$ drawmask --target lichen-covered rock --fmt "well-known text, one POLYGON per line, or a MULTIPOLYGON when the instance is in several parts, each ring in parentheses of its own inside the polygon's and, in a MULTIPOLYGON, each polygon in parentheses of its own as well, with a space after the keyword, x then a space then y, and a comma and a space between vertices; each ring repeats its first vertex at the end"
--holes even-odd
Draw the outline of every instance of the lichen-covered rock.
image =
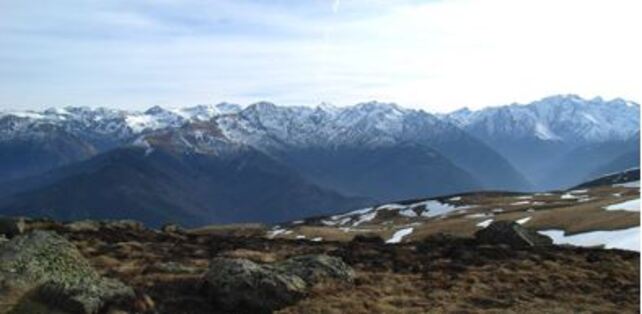
POLYGON ((225 309, 246 312, 270 312, 293 303, 305 296, 307 285, 298 275, 284 273, 268 265, 261 265, 245 259, 234 259, 218 257, 211 261, 209 269, 204 278, 210 295, 214 302, 225 309))
POLYGON ((349 282, 353 281, 355 274, 351 267, 344 263, 340 258, 326 255, 304 255, 291 258, 276 264, 275 267, 288 274, 294 274, 302 278, 308 285, 312 285, 324 279, 334 279, 349 282))
POLYGON ((269 312, 294 303, 306 295, 308 289, 320 281, 325 279, 352 282, 354 278, 354 271, 339 258, 326 255, 305 255, 295 257, 279 262, 268 264, 258 264, 246 259, 217 257, 211 261, 209 269, 204 278, 212 301, 218 305, 233 311, 269 312))
POLYGON ((5 311, 16 311, 15 309, 24 309, 27 303, 37 303, 72 313, 98 313, 105 305, 124 299, 133 297, 134 293, 131 288, 116 280, 101 277, 84 258, 75 246, 64 238, 53 232, 43 231, 35 231, 14 238, 10 241, 0 244, 0 303, 9 304, 5 311))
POLYGON ((552 245, 553 241, 550 237, 540 234, 535 231, 526 228, 517 223, 510 221, 495 221, 486 228, 480 230, 475 233, 475 237, 480 243, 495 244, 505 244, 517 248, 552 245))
POLYGON ((7 238, 12 238, 25 232, 26 225, 24 219, 20 218, 8 217, 0 217, 0 235, 4 235, 7 238))

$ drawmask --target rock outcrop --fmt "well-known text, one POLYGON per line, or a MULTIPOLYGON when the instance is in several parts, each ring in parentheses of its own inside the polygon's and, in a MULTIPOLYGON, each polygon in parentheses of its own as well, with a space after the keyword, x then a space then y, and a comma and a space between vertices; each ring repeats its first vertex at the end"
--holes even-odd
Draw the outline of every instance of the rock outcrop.
POLYGON ((307 295, 308 289, 318 282, 324 279, 331 279, 351 282, 354 277, 354 271, 339 258, 325 255, 306 255, 271 264, 258 264, 246 259, 216 258, 211 261, 210 267, 204 278, 210 298, 218 305, 224 308, 237 311, 270 312, 294 303, 307 295))
POLYGON ((10 241, 0 244, 0 313, 34 313, 59 311, 73 313, 97 313, 110 304, 114 304, 122 300, 134 297, 134 292, 131 288, 116 280, 101 277, 91 266, 74 245, 62 237, 53 232, 43 231, 34 231, 27 234, 15 237, 10 241))
POLYGON ((487 227, 475 233, 475 237, 480 243, 491 244, 505 244, 515 248, 519 248, 537 246, 545 246, 552 245, 553 241, 550 237, 540 234, 535 231, 526 228, 517 223, 510 221, 495 221, 487 227))
POLYGON ((25 231, 25 223, 24 219, 20 218, 8 217, 4 217, 0 216, 0 235, 4 235, 5 237, 9 239, 21 234, 25 231))

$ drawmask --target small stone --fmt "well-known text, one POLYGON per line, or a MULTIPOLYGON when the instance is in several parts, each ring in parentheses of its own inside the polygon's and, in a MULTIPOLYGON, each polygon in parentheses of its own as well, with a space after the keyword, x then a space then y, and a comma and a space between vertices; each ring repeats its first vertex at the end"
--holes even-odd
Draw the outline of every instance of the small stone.
POLYGON ((183 232, 183 230, 179 225, 173 224, 166 224, 161 227, 161 231, 167 233, 176 233, 183 232))

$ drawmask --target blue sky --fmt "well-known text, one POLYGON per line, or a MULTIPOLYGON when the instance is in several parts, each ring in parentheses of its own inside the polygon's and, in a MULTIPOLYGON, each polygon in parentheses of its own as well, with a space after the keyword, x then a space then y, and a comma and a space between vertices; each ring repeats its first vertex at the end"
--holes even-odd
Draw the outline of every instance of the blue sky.
POLYGON ((476 107, 534 100, 551 94, 574 93, 584 96, 624 97, 638 102, 642 100, 640 21, 641 1, 541 0, 537 1, 497 0, 474 1, 348 0, 215 1, 179 0, 136 1, 126 0, 41 1, 25 0, 0 0, 0 109, 37 109, 54 106, 80 105, 143 109, 152 105, 179 106, 226 101, 244 104, 264 100, 286 105, 315 105, 323 101, 343 105, 376 99, 437 112, 449 111, 463 106, 476 107))

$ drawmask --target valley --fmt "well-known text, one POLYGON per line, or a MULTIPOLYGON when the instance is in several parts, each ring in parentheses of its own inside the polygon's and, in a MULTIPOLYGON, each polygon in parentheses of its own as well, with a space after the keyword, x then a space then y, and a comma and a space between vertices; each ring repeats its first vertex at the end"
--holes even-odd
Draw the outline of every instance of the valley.
POLYGON ((243 107, 227 103, 170 109, 156 106, 142 112, 101 108, 71 107, 34 111, 0 112, 0 214, 45 217, 61 220, 135 218, 157 228, 165 223, 177 223, 192 227, 215 223, 259 222, 272 223, 334 213, 402 200, 479 191, 543 192, 566 189, 604 174, 639 167, 639 105, 625 100, 584 99, 573 95, 559 95, 521 105, 515 104, 472 111, 464 109, 447 114, 434 114, 389 103, 367 102, 345 107, 323 104, 316 107, 279 106, 265 101, 243 107))

